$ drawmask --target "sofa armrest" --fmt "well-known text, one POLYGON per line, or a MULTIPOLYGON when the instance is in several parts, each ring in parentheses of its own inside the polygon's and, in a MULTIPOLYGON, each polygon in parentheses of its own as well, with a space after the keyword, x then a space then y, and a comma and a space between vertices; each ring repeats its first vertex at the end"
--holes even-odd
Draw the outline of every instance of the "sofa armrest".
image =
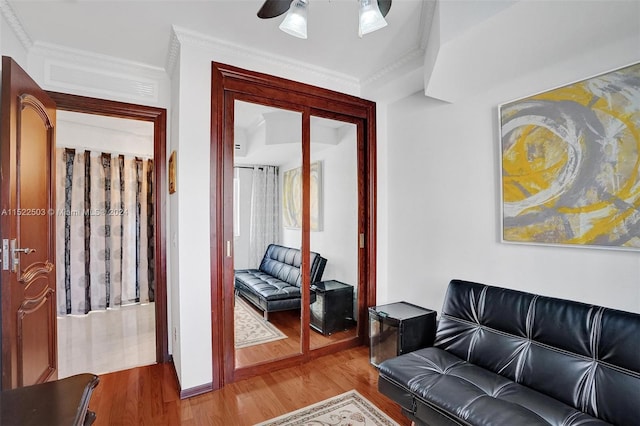
POLYGON ((312 270, 311 277, 311 283, 318 282, 322 281, 322 276, 325 269, 327 263, 327 259, 322 257, 323 256, 318 255, 317 266, 314 272, 314 270, 312 270))

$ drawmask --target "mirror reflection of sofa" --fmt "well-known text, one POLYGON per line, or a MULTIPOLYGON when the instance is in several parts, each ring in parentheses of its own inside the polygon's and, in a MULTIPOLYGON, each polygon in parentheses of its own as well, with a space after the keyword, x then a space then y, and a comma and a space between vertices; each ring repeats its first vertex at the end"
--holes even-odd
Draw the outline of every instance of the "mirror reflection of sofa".
MULTIPOLYGON (((267 248, 258 269, 235 270, 235 292, 263 311, 264 318, 268 320, 268 313, 293 309, 299 309, 301 305, 301 291, 302 275, 301 271, 302 255, 301 250, 271 243, 267 248)), ((310 252, 310 284, 321 281, 327 260, 315 252, 310 252)), ((310 303, 314 302, 315 295, 312 291, 310 303)))

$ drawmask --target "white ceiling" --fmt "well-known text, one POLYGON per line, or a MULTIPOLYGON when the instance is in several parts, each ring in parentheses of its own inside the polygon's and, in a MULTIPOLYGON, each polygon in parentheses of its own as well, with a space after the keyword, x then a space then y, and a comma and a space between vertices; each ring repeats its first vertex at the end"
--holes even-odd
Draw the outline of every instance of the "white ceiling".
MULTIPOLYGON (((308 30, 309 39, 303 40, 292 37, 277 29, 284 16, 263 20, 255 16, 264 0, 0 0, 0 11, 12 26, 25 46, 58 46, 131 61, 171 72, 176 32, 187 31, 218 41, 249 54, 256 51, 261 55, 307 66, 300 69, 331 73, 359 83, 364 97, 391 102, 422 89, 427 96, 450 102, 486 90, 496 84, 517 80, 524 75, 542 72, 551 64, 564 61, 570 57, 587 56, 598 49, 619 46, 620 41, 628 40, 632 50, 640 53, 640 1, 580 0, 394 0, 387 16, 388 26, 361 38, 357 37, 358 0, 310 0, 308 30)), ((238 113, 239 127, 245 127, 259 118, 255 110, 238 113)), ((602 72, 606 69, 584 70, 584 78, 595 72, 602 72)), ((611 68, 617 64, 602 65, 611 68)))
POLYGON ((397 61, 408 53, 420 48, 424 35, 425 22, 430 22, 431 17, 425 15, 433 8, 424 7, 429 2, 417 0, 394 0, 387 16, 388 26, 361 38, 357 37, 358 0, 311 0, 309 5, 308 40, 297 39, 282 32, 277 27, 285 16, 264 20, 255 16, 264 0, 209 0, 191 1, 145 0, 133 1, 65 0, 10 0, 8 3, 31 41, 48 43, 137 62, 161 68, 167 67, 173 26, 190 30, 211 38, 223 40, 251 49, 256 49, 271 55, 288 58, 363 80, 397 61))
MULTIPOLYGON (((196 34, 245 55, 255 55, 296 65, 290 69, 339 78, 358 95, 373 100, 391 102, 421 90, 428 96, 449 102, 486 90, 494 85, 517 80, 527 74, 535 74, 572 57, 585 57, 600 49, 620 49, 640 51, 640 0, 394 0, 387 16, 388 26, 361 38, 357 36, 358 0, 309 0, 309 39, 303 40, 288 35, 277 29, 284 16, 263 20, 255 16, 264 0, 0 0, 0 11, 26 47, 38 46, 42 52, 59 47, 117 58, 171 72, 176 56, 176 36, 196 34)), ((585 76, 625 64, 603 64, 603 69, 583 71, 585 76)))
MULTIPOLYGON (((234 161, 236 165, 270 165, 281 166, 301 161, 302 115, 299 113, 251 103, 236 101, 234 107, 234 116, 235 142, 244 148, 235 150, 234 161), (267 131, 267 127, 272 126, 278 128, 273 131, 267 131)), ((340 134, 346 134, 349 127, 353 128, 353 135, 355 135, 355 124, 348 123, 312 116, 310 124, 311 130, 312 153, 315 155, 340 143, 341 139, 340 134)))

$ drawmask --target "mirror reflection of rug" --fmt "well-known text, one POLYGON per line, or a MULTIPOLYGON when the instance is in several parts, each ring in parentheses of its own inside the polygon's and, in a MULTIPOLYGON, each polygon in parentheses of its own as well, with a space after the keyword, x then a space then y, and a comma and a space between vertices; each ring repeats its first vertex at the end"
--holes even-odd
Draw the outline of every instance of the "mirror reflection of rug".
POLYGON ((352 390, 345 393, 264 422, 260 423, 254 426, 290 426, 294 425, 335 426, 362 426, 366 425, 385 426, 399 426, 399 425, 356 391, 352 390))
POLYGON ((272 324, 267 321, 250 306, 240 297, 235 297, 234 317, 235 337, 235 349, 244 348, 250 346, 266 343, 281 339, 287 338, 287 336, 279 330, 272 324))

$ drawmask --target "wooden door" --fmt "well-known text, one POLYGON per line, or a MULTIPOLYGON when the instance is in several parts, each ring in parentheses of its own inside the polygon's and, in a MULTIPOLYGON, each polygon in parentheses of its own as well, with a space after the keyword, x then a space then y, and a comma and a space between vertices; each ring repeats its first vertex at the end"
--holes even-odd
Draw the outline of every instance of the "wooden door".
POLYGON ((55 254, 55 229, 54 170, 52 166, 55 147, 55 103, 11 58, 2 57, 2 83, 0 149, 0 233, 2 245, 0 284, 2 329, 2 390, 30 385, 57 378, 55 254))

